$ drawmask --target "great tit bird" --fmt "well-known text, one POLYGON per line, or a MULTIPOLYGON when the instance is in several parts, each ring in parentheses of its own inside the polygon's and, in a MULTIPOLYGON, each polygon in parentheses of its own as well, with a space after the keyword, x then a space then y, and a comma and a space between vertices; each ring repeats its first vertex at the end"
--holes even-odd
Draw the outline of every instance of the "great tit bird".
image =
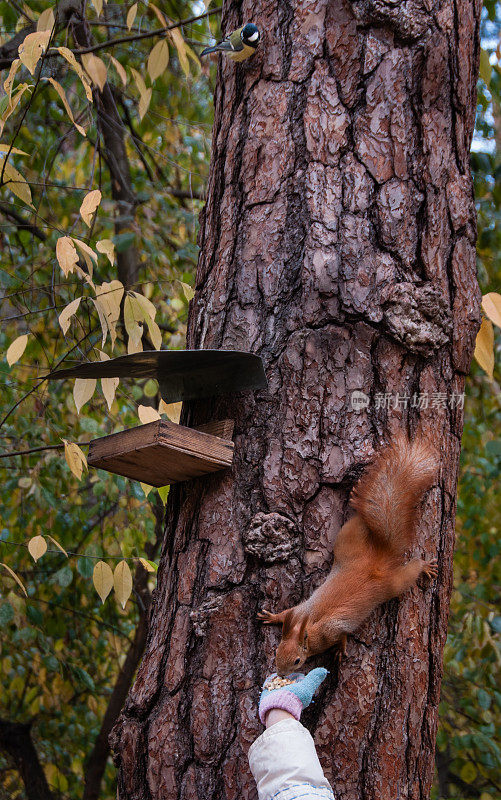
POLYGON ((260 40, 260 33, 256 25, 252 23, 248 23, 243 26, 235 30, 214 46, 205 48, 200 54, 200 57, 217 52, 224 52, 227 57, 234 61, 240 62, 245 60, 254 54, 260 40))

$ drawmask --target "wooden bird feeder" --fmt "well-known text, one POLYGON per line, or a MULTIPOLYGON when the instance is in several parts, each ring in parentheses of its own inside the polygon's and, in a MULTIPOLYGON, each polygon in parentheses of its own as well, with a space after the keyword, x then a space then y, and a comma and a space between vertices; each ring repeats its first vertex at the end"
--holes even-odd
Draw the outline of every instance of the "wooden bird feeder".
POLYGON ((230 467, 232 463, 234 446, 232 439, 234 420, 215 422, 196 428, 190 428, 162 419, 91 441, 87 461, 90 466, 106 470, 157 487, 186 480, 230 467))
MULTIPOLYGON (((184 481, 230 467, 233 459, 233 420, 214 421, 192 428, 162 419, 90 441, 88 460, 89 465, 157 487, 184 481)), ((254 354, 232 351, 201 350, 197 351, 149 351, 100 362, 90 362, 50 373, 47 379, 80 378, 157 378, 163 400, 169 403, 267 387, 266 379, 261 359, 254 354)))

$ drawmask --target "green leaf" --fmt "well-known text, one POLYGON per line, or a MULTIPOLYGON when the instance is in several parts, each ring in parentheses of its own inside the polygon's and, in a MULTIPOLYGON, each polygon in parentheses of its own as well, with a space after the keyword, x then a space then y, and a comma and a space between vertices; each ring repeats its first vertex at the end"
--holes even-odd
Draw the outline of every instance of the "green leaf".
POLYGON ((135 234, 131 232, 126 232, 114 236, 112 241, 114 242, 116 251, 120 253, 125 251, 129 249, 133 244, 135 240, 135 234))
POLYGON ((41 626, 44 618, 43 614, 39 608, 29 605, 26 609, 26 613, 27 617, 31 623, 37 626, 41 626))
POLYGON ((71 583, 73 579, 73 573, 71 568, 67 565, 65 565, 53 575, 51 579, 53 583, 57 583, 63 588, 67 588, 71 583))
POLYGON ((486 710, 490 707, 491 703, 491 698, 489 694, 483 689, 479 689, 477 692, 477 697, 480 707, 486 710))
POLYGON ((93 559, 86 557, 80 557, 77 561, 76 566, 79 573, 83 578, 87 579, 91 578, 93 573, 94 565, 93 559))
POLYGON ((0 625, 2 626, 6 625, 11 622, 14 617, 14 610, 11 604, 5 601, 0 607, 0 625))
POLYGON ((460 777, 464 782, 471 785, 477 776, 477 769, 472 762, 468 762, 464 764, 460 771, 460 777))
POLYGON ((165 487, 161 487, 158 489, 158 493, 164 505, 166 504, 167 499, 169 492, 169 486, 163 486, 165 487))
POLYGON ((73 671, 76 677, 88 688, 93 692, 95 691, 95 686, 94 682, 91 677, 86 670, 78 666, 73 667, 73 671))
POLYGON ((480 68, 479 70, 480 76, 486 85, 489 87, 491 78, 492 68, 490 62, 490 57, 488 52, 481 47, 480 56, 480 68))

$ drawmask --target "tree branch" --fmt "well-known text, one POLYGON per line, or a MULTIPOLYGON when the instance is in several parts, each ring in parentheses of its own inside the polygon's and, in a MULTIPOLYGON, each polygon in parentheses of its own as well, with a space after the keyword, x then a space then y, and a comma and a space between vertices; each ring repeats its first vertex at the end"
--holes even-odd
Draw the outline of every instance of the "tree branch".
POLYGON ((73 51, 75 55, 82 55, 88 53, 94 52, 120 44, 161 36, 172 30, 218 13, 221 13, 223 7, 218 7, 200 14, 171 24, 162 28, 129 36, 119 37, 115 39, 111 39, 104 42, 89 46, 73 51))
POLYGON ((0 749, 10 756, 19 772, 23 782, 28 800, 55 800, 50 789, 31 737, 31 729, 32 723, 18 723, 0 718, 0 749))
POLYGON ((11 218, 15 222, 18 229, 21 230, 27 230, 42 241, 46 241, 47 235, 39 228, 35 225, 27 221, 14 209, 7 204, 1 203, 0 206, 0 211, 6 216, 11 218))
MULTIPOLYGON (((82 800, 99 800, 101 784, 110 752, 109 735, 121 711, 138 665, 142 657, 146 642, 148 630, 149 607, 151 602, 151 597, 148 587, 148 574, 140 563, 135 572, 133 591, 138 595, 139 620, 136 629, 134 639, 129 649, 124 663, 119 673, 104 716, 100 730, 86 764, 84 778, 84 790, 82 800)), ((153 510, 156 518, 154 543, 146 543, 145 549, 148 559, 154 559, 163 537, 164 504, 156 494, 153 510)))
MULTIPOLYGON (((15 451, 10 453, 0 453, 0 459, 21 456, 43 451, 59 449, 64 449, 65 446, 63 442, 62 444, 57 444, 41 446, 19 451, 15 451)), ((87 442, 75 442, 80 447, 87 446, 91 443, 87 442)))
MULTIPOLYGON (((118 206, 118 215, 115 221, 115 235, 128 232, 134 219, 136 200, 133 189, 129 162, 125 144, 123 121, 119 115, 110 85, 107 81, 102 90, 92 89, 98 118, 98 125, 103 137, 106 159, 110 171, 112 196, 118 206)), ((118 278, 126 288, 136 281, 139 267, 139 257, 135 247, 131 246, 117 253, 118 278)), ((78 52, 88 52, 92 40, 90 30, 84 18, 80 17, 72 24, 76 43, 84 46, 84 50, 78 52)))

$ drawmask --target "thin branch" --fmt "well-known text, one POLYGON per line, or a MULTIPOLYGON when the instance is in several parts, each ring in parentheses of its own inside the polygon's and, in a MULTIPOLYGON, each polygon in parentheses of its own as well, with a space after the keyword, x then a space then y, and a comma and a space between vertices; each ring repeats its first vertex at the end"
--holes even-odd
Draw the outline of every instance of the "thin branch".
POLYGON ((39 228, 35 225, 25 220, 17 211, 7 204, 1 203, 0 206, 0 211, 6 216, 12 219, 20 230, 27 230, 42 241, 46 241, 47 235, 39 228))
POLYGON ((211 16, 222 12, 222 7, 218 7, 205 12, 200 15, 196 15, 161 28, 130 36, 111 39, 101 43, 72 51, 76 55, 81 55, 102 50, 120 44, 161 36, 172 30, 197 21, 203 18, 211 16))
MULTIPOLYGON (((38 382, 13 405, 5 415, 0 422, 0 429, 4 425, 7 420, 20 404, 38 389, 47 379, 47 377, 45 377, 38 382)), ((79 348, 80 344, 88 338, 96 329, 92 329, 85 334, 70 350, 66 352, 53 368, 56 369, 75 349, 79 348)))
MULTIPOLYGON (((57 444, 42 446, 10 453, 4 453, 0 454, 0 459, 20 456, 27 455, 32 453, 50 450, 62 449, 65 447, 64 443, 60 444, 57 444)), ((90 442, 86 441, 87 442, 75 442, 80 447, 89 446, 90 442)))

